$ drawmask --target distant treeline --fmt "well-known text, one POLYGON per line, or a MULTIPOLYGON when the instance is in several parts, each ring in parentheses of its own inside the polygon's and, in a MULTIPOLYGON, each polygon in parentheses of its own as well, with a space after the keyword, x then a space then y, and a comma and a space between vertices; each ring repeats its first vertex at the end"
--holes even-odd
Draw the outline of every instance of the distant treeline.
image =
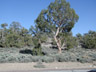
POLYGON ((6 23, 1 24, 0 35, 0 47, 21 47, 28 46, 32 46, 32 35, 30 34, 28 30, 21 26, 19 22, 12 22, 9 27, 10 28, 7 28, 8 24, 6 23))
MULTIPOLYGON (((9 25, 6 23, 1 24, 0 35, 0 47, 16 47, 18 48, 27 46, 31 47, 32 46, 37 46, 40 41, 42 42, 40 43, 43 43, 47 41, 47 38, 52 36, 52 34, 50 33, 46 34, 48 33, 38 33, 34 35, 33 34, 33 29, 32 25, 28 31, 26 28, 25 28, 21 26, 19 22, 12 22, 8 28, 7 26, 9 25)), ((88 31, 90 32, 83 34, 85 35, 81 35, 79 32, 75 37, 72 36, 72 32, 66 33, 64 36, 65 39, 64 39, 66 43, 65 47, 68 48, 73 48, 79 46, 81 46, 85 48, 89 48, 91 49, 96 48, 96 32, 94 31, 88 31)), ((51 44, 56 45, 55 41, 52 39, 53 43, 51 44)))

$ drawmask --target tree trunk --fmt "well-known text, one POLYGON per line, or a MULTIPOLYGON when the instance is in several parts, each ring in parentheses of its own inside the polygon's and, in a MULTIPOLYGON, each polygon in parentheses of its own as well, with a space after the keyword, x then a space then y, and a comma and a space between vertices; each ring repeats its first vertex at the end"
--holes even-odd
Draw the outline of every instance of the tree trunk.
POLYGON ((57 37, 57 36, 59 33, 59 26, 57 30, 57 31, 54 37, 56 43, 58 47, 59 53, 63 52, 61 50, 61 46, 60 42, 57 37))
POLYGON ((2 29, 2 43, 4 43, 4 29, 2 29))

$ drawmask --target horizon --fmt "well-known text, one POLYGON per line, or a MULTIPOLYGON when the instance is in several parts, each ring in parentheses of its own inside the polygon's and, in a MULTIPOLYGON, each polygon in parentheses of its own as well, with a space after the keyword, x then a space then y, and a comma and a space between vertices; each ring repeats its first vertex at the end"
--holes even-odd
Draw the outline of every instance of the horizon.
MULTIPOLYGON (((13 0, 15 1, 11 0, 0 0, 0 24, 4 23, 8 23, 8 25, 12 23, 13 21, 20 22, 21 25, 27 29, 29 29, 31 25, 35 26, 35 23, 34 22, 36 18, 37 18, 40 13, 42 9, 47 9, 48 5, 52 2, 54 2, 54 0, 45 0, 47 1, 43 0, 13 0)), ((74 36, 78 33, 82 34, 83 36, 83 34, 88 32, 89 30, 96 31, 96 17, 95 19, 96 15, 96 7, 95 9, 96 5, 96 0, 77 0, 79 1, 73 0, 65 0, 70 3, 71 8, 73 8, 77 14, 78 14, 79 18, 78 22, 77 22, 72 30, 73 36, 74 36)))

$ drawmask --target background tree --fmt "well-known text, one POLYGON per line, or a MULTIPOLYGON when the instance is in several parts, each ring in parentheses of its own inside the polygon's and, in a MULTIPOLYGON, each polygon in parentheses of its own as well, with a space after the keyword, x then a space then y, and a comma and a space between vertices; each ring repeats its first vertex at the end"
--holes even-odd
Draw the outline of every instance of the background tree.
POLYGON ((47 36, 43 34, 45 33, 40 31, 39 31, 38 27, 33 27, 32 25, 29 29, 30 35, 31 33, 33 37, 32 38, 32 39, 34 46, 32 54, 35 55, 42 55, 42 52, 41 43, 45 42, 47 40, 47 36))
POLYGON ((5 29, 8 25, 7 23, 3 23, 2 25, 1 23, 1 27, 5 29))
POLYGON ((3 23, 2 25, 1 23, 2 33, 2 37, 3 39, 5 32, 6 34, 6 27, 9 25, 7 23, 3 23))
POLYGON ((20 32, 20 36, 22 36, 24 43, 25 46, 32 46, 33 44, 32 40, 32 36, 33 35, 29 34, 29 31, 23 27, 20 32))
POLYGON ((82 38, 82 44, 81 44, 83 48, 91 49, 95 49, 96 47, 96 32, 94 31, 89 31, 89 32, 83 35, 82 38))
POLYGON ((19 32, 22 27, 20 23, 18 22, 13 21, 10 25, 10 30, 11 28, 12 32, 16 32, 15 33, 19 32))
POLYGON ((5 40, 7 32, 6 26, 7 28, 8 24, 7 23, 4 23, 2 24, 1 25, 2 30, 1 28, 0 33, 1 31, 0 35, 1 33, 0 38, 0 46, 3 47, 5 46, 5 40))
POLYGON ((1 24, 0 35, 0 47, 19 47, 17 48, 28 46, 28 47, 33 45, 32 36, 33 35, 29 34, 29 31, 23 27, 21 26, 19 22, 12 22, 9 27, 10 28, 5 28, 9 25, 5 23, 1 24))
POLYGON ((23 39, 19 34, 13 33, 12 34, 8 34, 6 37, 6 47, 16 47, 17 48, 24 47, 24 43, 23 39))
POLYGON ((62 42, 63 39, 61 39, 65 37, 61 36, 66 33, 71 31, 71 30, 74 26, 74 25, 78 20, 79 17, 78 16, 75 12, 73 8, 70 8, 70 4, 67 2, 65 1, 67 0, 55 0, 55 2, 51 3, 50 4, 48 7, 48 9, 44 10, 42 10, 40 14, 36 20, 36 27, 40 30, 38 31, 45 32, 49 33, 49 32, 53 33, 53 36, 56 43, 58 47, 60 54, 61 52, 61 50, 62 46, 66 45, 64 44, 65 42, 64 41, 62 42), (59 35, 60 34, 62 35, 59 35))
POLYGON ((81 47, 83 38, 82 37, 82 36, 79 32, 77 35, 76 33, 77 44, 78 42, 78 47, 81 47))

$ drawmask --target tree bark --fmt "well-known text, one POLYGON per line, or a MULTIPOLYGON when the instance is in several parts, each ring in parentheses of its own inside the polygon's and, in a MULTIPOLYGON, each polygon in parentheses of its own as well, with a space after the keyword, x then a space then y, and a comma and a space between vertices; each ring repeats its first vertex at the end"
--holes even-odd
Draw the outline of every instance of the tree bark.
POLYGON ((60 28, 58 26, 56 33, 54 37, 56 43, 58 47, 59 53, 62 53, 61 49, 61 45, 59 39, 58 41, 57 35, 59 34, 59 30, 60 28))

